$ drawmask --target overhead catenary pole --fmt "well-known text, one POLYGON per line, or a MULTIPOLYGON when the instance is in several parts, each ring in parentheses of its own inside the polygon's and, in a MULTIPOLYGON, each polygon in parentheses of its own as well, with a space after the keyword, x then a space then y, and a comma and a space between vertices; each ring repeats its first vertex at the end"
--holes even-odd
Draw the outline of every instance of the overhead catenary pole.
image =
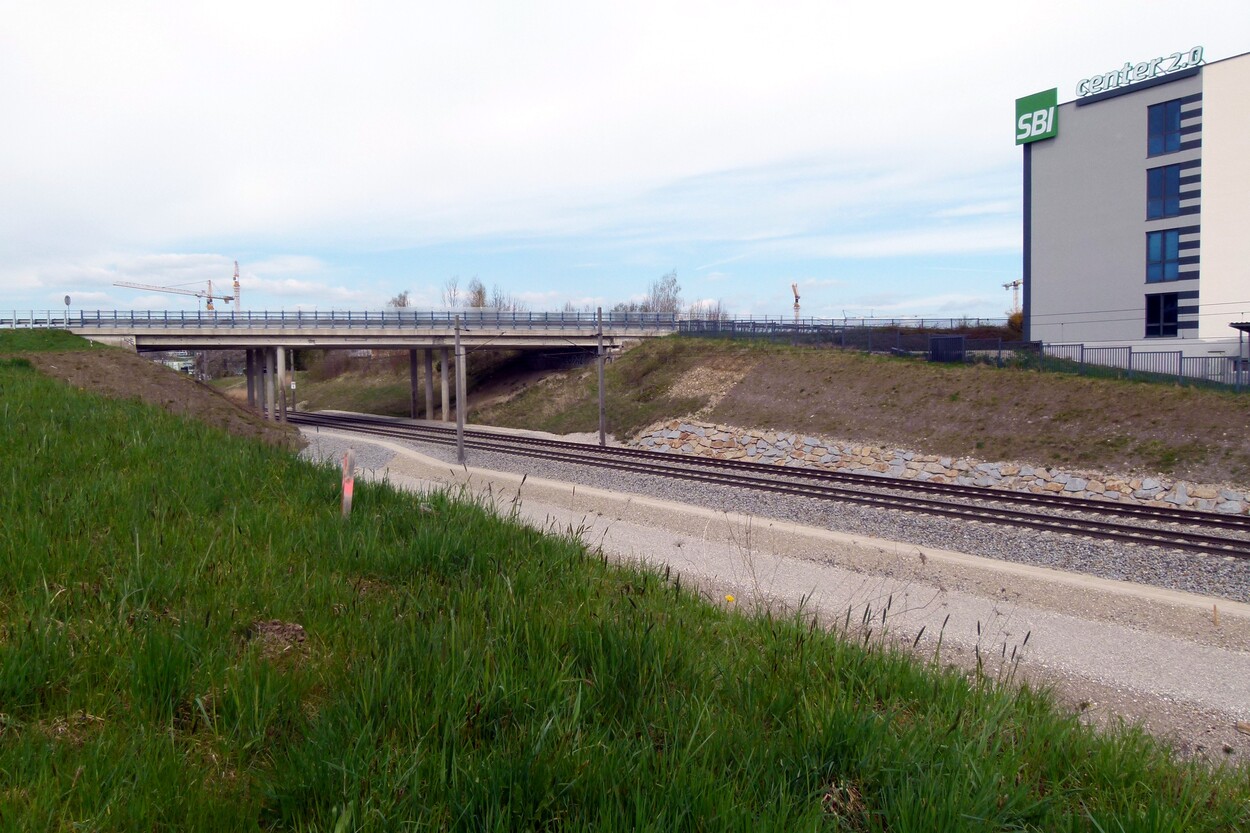
POLYGON ((456 314, 455 319, 454 348, 456 368, 456 434, 457 462, 463 466, 466 461, 464 445, 464 400, 465 394, 462 381, 463 377, 462 368, 464 359, 462 351, 460 333, 460 316, 456 314))
POLYGON ((606 446, 606 418, 605 395, 605 361, 603 337, 602 307, 597 307, 597 354, 598 376, 598 407, 599 445, 602 447, 606 446))

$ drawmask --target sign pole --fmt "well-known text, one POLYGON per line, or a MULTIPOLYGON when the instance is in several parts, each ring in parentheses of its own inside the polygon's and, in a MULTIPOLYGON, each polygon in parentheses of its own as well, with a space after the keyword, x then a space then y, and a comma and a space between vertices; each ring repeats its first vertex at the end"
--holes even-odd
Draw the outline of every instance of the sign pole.
POLYGON ((464 358, 461 345, 461 332, 460 315, 455 315, 454 351, 456 367, 456 436, 457 462, 463 466, 466 461, 464 442, 464 428, 465 396, 462 369, 464 358))
POLYGON ((603 340, 603 330, 602 307, 597 307, 597 348, 598 382, 598 407, 599 445, 602 447, 606 446, 606 418, 605 395, 605 360, 603 340))

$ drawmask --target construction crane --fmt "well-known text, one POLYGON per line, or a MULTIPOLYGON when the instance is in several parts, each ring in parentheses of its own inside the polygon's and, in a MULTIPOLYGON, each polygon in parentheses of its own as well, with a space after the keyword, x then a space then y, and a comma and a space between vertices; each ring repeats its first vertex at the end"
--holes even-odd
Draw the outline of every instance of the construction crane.
POLYGON ((236 260, 234 264, 233 287, 233 295, 225 295, 213 292, 212 280, 207 281, 207 290, 196 290, 152 285, 123 281, 113 282, 115 286, 186 295, 205 299, 207 312, 215 312, 213 301, 217 300, 234 303, 234 310, 237 314, 240 310, 240 291, 239 268, 236 260))
POLYGON ((1004 290, 1009 288, 1013 290, 1013 300, 1012 313, 1014 313, 1020 310, 1018 299, 1019 288, 1022 284, 1022 279, 1016 279, 1016 280, 1003 284, 1004 290))
POLYGON ((794 314, 794 321, 797 326, 800 316, 800 296, 798 290, 797 283, 792 283, 791 286, 794 297, 794 304, 793 308, 794 314))

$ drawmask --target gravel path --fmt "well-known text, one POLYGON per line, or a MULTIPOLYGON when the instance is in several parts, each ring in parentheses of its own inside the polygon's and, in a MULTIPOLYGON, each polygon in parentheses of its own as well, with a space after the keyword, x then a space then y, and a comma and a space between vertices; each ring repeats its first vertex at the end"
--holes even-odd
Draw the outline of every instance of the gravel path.
MULTIPOLYGON (((927 547, 946 549, 986 558, 1071 571, 1107 579, 1127 581, 1242 602, 1250 602, 1250 559, 1203 555, 1027 530, 1017 530, 994 524, 971 523, 932 516, 671 479, 470 449, 467 462, 474 467, 547 478, 710 508, 927 547)), ((407 446, 455 466, 454 447, 409 441, 407 446)), ((375 451, 367 459, 358 451, 357 465, 367 468, 385 468, 385 455, 375 451)))

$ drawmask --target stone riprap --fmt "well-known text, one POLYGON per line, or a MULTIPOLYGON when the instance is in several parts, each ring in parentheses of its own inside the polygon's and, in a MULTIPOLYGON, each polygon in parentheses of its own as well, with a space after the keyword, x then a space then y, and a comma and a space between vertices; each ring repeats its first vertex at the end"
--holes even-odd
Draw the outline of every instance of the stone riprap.
POLYGON ((1250 514, 1250 493, 1245 489, 1152 477, 1118 477, 1100 473, 1072 472, 1020 464, 983 462, 970 458, 954 458, 778 431, 763 431, 692 421, 673 420, 650 427, 630 444, 648 450, 683 453, 787 466, 816 468, 923 481, 968 485, 1116 501, 1124 503, 1190 508, 1232 514, 1250 514))

